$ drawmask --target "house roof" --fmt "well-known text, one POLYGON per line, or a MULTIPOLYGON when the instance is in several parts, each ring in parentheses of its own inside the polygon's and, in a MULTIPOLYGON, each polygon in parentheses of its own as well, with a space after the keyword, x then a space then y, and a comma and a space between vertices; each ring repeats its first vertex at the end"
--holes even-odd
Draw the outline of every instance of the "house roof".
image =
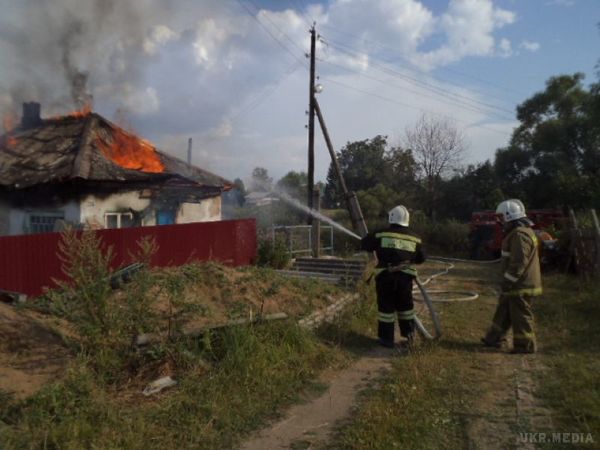
POLYGON ((123 182, 153 182, 176 178, 203 187, 221 188, 226 191, 232 187, 232 183, 226 179, 157 150, 149 143, 129 133, 96 113, 91 113, 83 115, 72 116, 43 120, 37 127, 19 128, 0 138, 0 187, 21 189, 43 184, 77 180, 123 182), (135 143, 129 155, 135 158, 143 153, 157 164, 159 168, 149 168, 142 164, 124 164, 112 154, 110 148, 120 148, 120 138, 135 143))

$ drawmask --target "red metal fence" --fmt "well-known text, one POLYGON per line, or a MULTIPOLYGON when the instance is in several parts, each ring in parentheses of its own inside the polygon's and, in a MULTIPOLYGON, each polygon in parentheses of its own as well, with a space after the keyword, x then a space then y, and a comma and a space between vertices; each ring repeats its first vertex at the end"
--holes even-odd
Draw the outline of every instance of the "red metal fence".
MULTIPOLYGON (((226 221, 103 230, 98 231, 97 235, 105 245, 113 246, 115 256, 113 266, 118 267, 132 262, 129 254, 137 252, 137 243, 145 236, 153 237, 158 245, 158 250, 152 259, 152 266, 178 266, 195 260, 200 261, 215 260, 231 266, 249 265, 255 261, 257 244, 256 235, 256 224, 254 219, 226 221)), ((53 279, 64 279, 61 269, 61 262, 58 256, 58 246, 61 236, 58 232, 32 235, 0 237, 0 289, 24 293, 33 296, 41 294, 44 287, 54 287, 53 279)))

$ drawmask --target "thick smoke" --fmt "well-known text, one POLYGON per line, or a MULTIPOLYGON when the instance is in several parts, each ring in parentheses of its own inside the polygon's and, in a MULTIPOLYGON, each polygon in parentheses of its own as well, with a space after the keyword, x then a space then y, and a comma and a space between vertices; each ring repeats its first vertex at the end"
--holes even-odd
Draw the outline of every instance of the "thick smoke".
POLYGON ((0 112, 18 111, 22 102, 32 100, 40 101, 43 105, 45 113, 60 113, 73 109, 79 109, 92 103, 94 89, 102 85, 120 86, 124 84, 135 85, 142 73, 143 59, 148 57, 143 50, 144 41, 159 16, 161 20, 168 20, 168 11, 156 0, 139 0, 134 2, 110 0, 22 0, 18 2, 10 0, 0 0, 0 10, 4 11, 0 19, 0 58, 3 62, 0 66, 0 112))

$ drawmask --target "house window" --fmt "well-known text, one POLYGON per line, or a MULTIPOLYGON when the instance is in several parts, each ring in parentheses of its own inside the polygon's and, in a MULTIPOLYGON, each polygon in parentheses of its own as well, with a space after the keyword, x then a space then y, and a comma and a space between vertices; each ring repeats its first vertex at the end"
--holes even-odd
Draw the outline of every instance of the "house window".
POLYGON ((127 228, 133 226, 133 214, 130 212, 115 212, 113 213, 105 213, 105 228, 127 228))
POLYGON ((60 212, 52 213, 47 213, 45 212, 39 213, 30 213, 28 216, 28 228, 27 232, 31 234, 38 233, 44 233, 53 232, 55 229, 55 225, 58 220, 64 220, 64 213, 60 212))

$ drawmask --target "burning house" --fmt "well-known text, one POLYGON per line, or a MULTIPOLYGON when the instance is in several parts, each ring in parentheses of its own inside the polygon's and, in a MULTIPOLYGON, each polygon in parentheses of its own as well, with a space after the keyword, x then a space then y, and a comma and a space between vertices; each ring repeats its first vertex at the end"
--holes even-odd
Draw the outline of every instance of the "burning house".
POLYGON ((148 142, 128 132, 92 111, 84 111, 57 118, 41 119, 39 103, 25 103, 21 124, 0 137, 0 235, 12 235, 56 231, 65 223, 84 228, 96 229, 212 221, 221 220, 221 193, 232 188, 232 182, 159 151, 148 142))

